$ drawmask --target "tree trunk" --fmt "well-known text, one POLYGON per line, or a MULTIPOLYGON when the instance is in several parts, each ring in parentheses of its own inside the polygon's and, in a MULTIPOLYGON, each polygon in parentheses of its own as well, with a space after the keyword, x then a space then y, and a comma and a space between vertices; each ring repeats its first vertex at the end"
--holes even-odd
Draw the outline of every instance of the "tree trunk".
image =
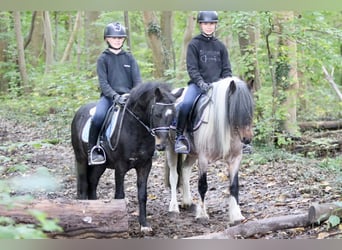
POLYGON ((126 33, 127 35, 126 42, 128 49, 128 51, 132 51, 131 34, 130 26, 129 15, 128 11, 124 11, 124 25, 126 28, 126 33))
POLYGON ((27 44, 26 50, 29 51, 31 55, 28 63, 33 65, 31 66, 35 67, 38 66, 41 57, 46 55, 45 54, 43 50, 44 48, 44 26, 43 15, 43 11, 36 11, 34 17, 32 17, 32 21, 30 30, 31 36, 30 34, 28 35, 27 44), (30 36, 30 43, 28 40, 30 36))
POLYGON ((53 43, 53 37, 52 33, 51 26, 50 16, 48 11, 44 11, 43 13, 44 31, 45 51, 45 73, 47 73, 49 72, 54 60, 53 43))
POLYGON ((243 77, 246 82, 250 82, 253 81, 254 90, 258 90, 261 86, 260 85, 260 78, 259 67, 257 57, 257 43, 259 35, 259 31, 257 23, 255 19, 254 14, 247 13, 245 14, 250 16, 242 23, 240 32, 238 34, 238 38, 240 49, 241 54, 244 59, 244 64, 246 68, 245 72, 243 77))
MULTIPOLYGON (((194 17, 193 12, 189 12, 187 19, 187 23, 186 26, 184 33, 182 45, 181 49, 181 53, 179 62, 178 69, 177 79, 182 80, 189 78, 186 71, 186 59, 187 47, 192 38, 196 23, 196 17, 194 17)), ((186 82, 184 82, 183 85, 186 85, 186 82)))
POLYGON ((300 227, 306 227, 312 225, 316 223, 320 224, 321 223, 328 219, 330 215, 338 215, 341 219, 342 213, 342 205, 337 203, 332 204, 312 205, 309 209, 308 213, 295 215, 291 215, 276 217, 272 217, 260 220, 246 222, 246 223, 231 227, 222 232, 213 233, 209 234, 191 237, 190 239, 225 239, 248 238, 257 234, 265 234, 271 231, 274 232, 274 231, 300 227))
POLYGON ((164 77, 165 68, 165 64, 163 53, 161 37, 161 29, 157 19, 156 13, 153 11, 144 11, 143 14, 143 18, 145 29, 145 33, 147 38, 148 44, 152 51, 152 55, 154 67, 153 75, 155 79, 160 79, 164 77))
POLYGON ((79 11, 77 13, 75 22, 66 47, 64 51, 63 56, 61 60, 61 63, 65 62, 68 59, 66 58, 70 58, 71 50, 76 38, 76 36, 78 32, 81 25, 81 19, 82 13, 83 12, 79 11))
POLYGON ((16 40, 18 55, 18 60, 19 68, 21 79, 21 85, 23 88, 25 93, 29 93, 29 82, 27 73, 26 68, 25 56, 24 51, 24 47, 23 38, 21 30, 21 26, 20 13, 19 11, 14 11, 13 13, 14 23, 14 27, 16 36, 16 40))
POLYGON ((172 11, 162 11, 161 16, 161 34, 163 47, 163 51, 164 63, 165 69, 169 69, 173 68, 175 71, 175 55, 173 45, 172 32, 173 34, 173 16, 172 11))
POLYGON ((51 238, 128 238, 128 217, 125 200, 124 199, 107 201, 95 200, 70 200, 59 199, 55 200, 36 200, 29 204, 22 204, 24 203, 15 204, 10 210, 7 206, 0 205, 0 214, 3 216, 12 218, 17 224, 21 223, 28 224, 37 224, 36 218, 29 214, 29 210, 37 210, 45 213, 49 219, 53 218, 58 220, 58 225, 63 228, 63 232, 47 232, 47 235, 51 238))
MULTIPOLYGON (((7 60, 6 52, 8 47, 8 43, 7 39, 0 39, 0 62, 3 62, 3 66, 1 67, 0 74, 0 94, 3 93, 5 93, 6 94, 8 90, 8 84, 6 80, 5 82, 4 74, 5 74, 7 70, 5 69, 7 60)), ((5 12, 0 12, 0 32, 1 34, 5 34, 8 32, 7 29, 5 22, 5 12)))
POLYGON ((292 39, 287 37, 284 33, 284 27, 286 24, 290 34, 292 29, 294 28, 292 24, 294 18, 294 14, 291 10, 286 12, 278 12, 276 23, 277 24, 279 33, 280 33, 278 45, 278 58, 277 62, 276 73, 277 87, 281 89, 278 93, 282 92, 283 96, 279 99, 283 99, 282 104, 287 113, 282 125, 282 129, 289 133, 289 134, 294 135, 298 133, 297 121, 297 117, 296 113, 297 105, 298 80, 297 71, 297 46, 296 41, 292 39))
POLYGON ((87 61, 86 59, 87 65, 83 65, 87 70, 92 72, 92 76, 96 76, 96 67, 95 67, 97 59, 99 55, 102 51, 105 45, 103 37, 103 32, 104 28, 99 28, 96 24, 96 22, 100 16, 101 12, 99 11, 86 11, 85 14, 84 28, 85 30, 85 50, 84 52, 87 57, 87 61))

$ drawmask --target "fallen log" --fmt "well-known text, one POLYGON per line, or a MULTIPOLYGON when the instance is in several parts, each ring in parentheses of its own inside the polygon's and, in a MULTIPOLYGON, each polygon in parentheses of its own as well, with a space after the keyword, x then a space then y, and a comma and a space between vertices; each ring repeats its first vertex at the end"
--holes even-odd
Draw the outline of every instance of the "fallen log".
POLYGON ((314 204, 309 208, 308 215, 308 219, 311 224, 316 223, 320 224, 321 223, 327 220, 328 220, 331 215, 335 215, 341 218, 342 218, 342 204, 341 202, 339 203, 319 204, 314 204))
POLYGON ((55 200, 35 200, 29 203, 21 203, 13 204, 13 208, 9 208, 2 205, 0 207, 0 215, 12 218, 17 224, 21 223, 28 224, 38 224, 37 220, 27 211, 32 210, 37 210, 46 213, 49 220, 54 218, 58 220, 58 224, 63 230, 63 232, 46 232, 49 238, 71 238, 75 239, 94 238, 128 238, 128 217, 125 200, 124 199, 118 200, 102 201, 104 200, 72 200, 59 199, 55 200))
POLYGON ((312 129, 341 129, 342 127, 342 120, 338 120, 336 121, 321 121, 303 122, 299 122, 298 125, 299 127, 302 131, 312 129))
POLYGON ((312 225, 316 223, 321 223, 328 219, 330 215, 334 214, 341 217, 342 215, 341 211, 342 207, 342 203, 333 203, 331 204, 317 204, 310 206, 308 213, 303 214, 274 217, 258 220, 253 221, 249 221, 245 223, 234 226, 228 228, 222 232, 212 233, 204 235, 196 236, 191 237, 186 239, 225 239, 248 238, 257 234, 265 234, 273 231, 289 229, 289 228, 306 227, 312 225))

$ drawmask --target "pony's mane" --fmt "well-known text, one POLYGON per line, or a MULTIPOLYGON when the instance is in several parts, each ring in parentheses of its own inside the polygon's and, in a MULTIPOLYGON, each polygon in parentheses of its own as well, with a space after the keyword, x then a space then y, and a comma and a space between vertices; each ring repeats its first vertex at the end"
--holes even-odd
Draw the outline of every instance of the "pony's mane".
POLYGON ((230 150, 231 139, 234 128, 239 127, 243 127, 251 124, 253 115, 253 98, 247 84, 238 78, 234 77, 223 79, 217 82, 213 83, 212 93, 211 97, 212 101, 210 105, 204 111, 204 120, 208 121, 207 126, 201 126, 198 132, 199 133, 198 138, 197 152, 206 152, 212 158, 220 158, 229 154, 230 150), (232 94, 229 90, 229 86, 233 80, 236 86, 236 90, 232 94))
MULTIPOLYGON (((141 98, 147 94, 150 93, 154 94, 154 90, 158 88, 163 92, 166 93, 171 92, 171 89, 169 85, 164 83, 156 82, 145 82, 147 83, 143 83, 139 84, 133 88, 130 92, 129 104, 130 103, 132 103, 133 104, 140 100, 140 98, 141 98)), ((149 100, 144 100, 147 101, 149 100)))

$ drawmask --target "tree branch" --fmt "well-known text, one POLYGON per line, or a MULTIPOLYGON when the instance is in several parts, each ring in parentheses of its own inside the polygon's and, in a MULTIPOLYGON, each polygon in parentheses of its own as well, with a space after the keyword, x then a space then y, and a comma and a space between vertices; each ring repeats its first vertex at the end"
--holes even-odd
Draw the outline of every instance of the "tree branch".
POLYGON ((338 88, 336 83, 334 82, 332 74, 329 74, 325 67, 323 65, 322 68, 327 80, 331 85, 339 97, 341 102, 342 100, 342 95, 339 89, 338 88))

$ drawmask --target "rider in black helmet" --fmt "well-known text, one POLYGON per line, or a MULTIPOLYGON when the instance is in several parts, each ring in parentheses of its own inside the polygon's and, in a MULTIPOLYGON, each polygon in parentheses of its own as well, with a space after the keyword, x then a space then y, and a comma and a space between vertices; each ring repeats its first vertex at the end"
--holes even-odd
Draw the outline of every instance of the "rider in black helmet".
POLYGON ((99 84, 101 92, 100 99, 96 106, 96 111, 92 119, 89 133, 88 148, 89 156, 88 165, 96 165, 104 163, 104 156, 94 148, 97 144, 98 135, 107 112, 114 102, 123 105, 125 101, 125 99, 122 95, 129 92, 132 88, 141 83, 141 77, 138 65, 134 57, 129 53, 122 49, 125 40, 127 36, 126 31, 124 26, 117 22, 114 22, 107 25, 104 30, 104 39, 108 46, 108 48, 104 50, 97 60, 97 72, 99 84))
POLYGON ((176 133, 175 152, 186 154, 190 152, 190 145, 187 138, 183 134, 186 124, 187 118, 196 97, 202 93, 206 93, 210 87, 210 84, 224 78, 232 76, 232 72, 228 52, 224 44, 215 37, 215 33, 218 21, 218 15, 216 11, 200 11, 197 17, 197 21, 199 25, 201 33, 193 38, 190 42, 188 46, 186 59, 187 69, 190 79, 188 83, 188 88, 180 107, 176 127, 176 133))

